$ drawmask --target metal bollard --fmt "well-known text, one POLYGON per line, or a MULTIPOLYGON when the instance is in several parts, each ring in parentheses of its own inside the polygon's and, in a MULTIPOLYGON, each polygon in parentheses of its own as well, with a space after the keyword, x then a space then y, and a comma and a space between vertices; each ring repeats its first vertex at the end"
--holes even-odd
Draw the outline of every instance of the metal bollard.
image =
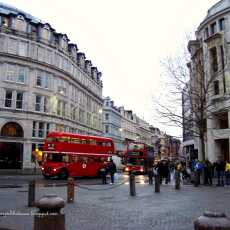
POLYGON ((39 212, 34 216, 34 230, 57 230, 55 229, 61 230, 65 230, 65 215, 59 212, 65 205, 65 203, 63 199, 55 195, 51 194, 52 195, 47 195, 43 197, 36 203, 36 207, 39 208, 39 212))
POLYGON ((33 180, 29 182, 28 189, 28 207, 33 207, 35 204, 35 183, 36 185, 35 180, 33 180))
POLYGON ((180 172, 176 170, 175 175, 175 188, 176 190, 180 190, 180 172))
POLYGON ((230 230, 230 221, 226 216, 224 213, 219 213, 215 212, 205 211, 203 216, 198 217, 194 222, 194 229, 197 230, 230 230))
POLYGON ((67 203, 72 203, 74 202, 75 188, 75 183, 73 178, 69 177, 67 181, 67 203))
POLYGON ((131 172, 129 179, 130 184, 129 182, 130 186, 130 196, 136 196, 135 181, 135 177, 134 173, 131 172))
POLYGON ((155 193, 159 193, 160 191, 160 176, 158 173, 155 177, 155 193))

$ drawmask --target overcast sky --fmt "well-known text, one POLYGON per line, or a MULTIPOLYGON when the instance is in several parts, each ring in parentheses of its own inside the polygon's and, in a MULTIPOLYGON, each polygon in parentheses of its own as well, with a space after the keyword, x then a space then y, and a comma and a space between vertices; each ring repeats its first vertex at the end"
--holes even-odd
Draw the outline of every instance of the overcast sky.
POLYGON ((48 22, 57 32, 66 33, 72 43, 76 43, 80 51, 86 53, 86 58, 92 61, 93 65, 97 67, 103 74, 102 78, 104 85, 103 92, 103 96, 110 96, 116 106, 123 106, 127 109, 132 110, 141 118, 143 118, 151 124, 163 130, 172 135, 177 135, 181 132, 171 128, 163 127, 154 120, 154 115, 152 99, 155 91, 161 93, 161 88, 160 84, 161 76, 160 60, 167 56, 177 53, 181 43, 185 41, 185 34, 194 31, 207 14, 207 10, 218 0, 175 0, 171 1, 141 0, 67 0, 63 1, 53 0, 0 0, 2 2, 7 3, 35 16, 45 22, 48 22))

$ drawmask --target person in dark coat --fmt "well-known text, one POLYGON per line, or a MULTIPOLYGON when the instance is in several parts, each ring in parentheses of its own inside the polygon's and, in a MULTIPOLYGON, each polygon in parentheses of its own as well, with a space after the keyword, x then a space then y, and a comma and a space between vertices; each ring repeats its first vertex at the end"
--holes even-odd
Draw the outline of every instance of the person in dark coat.
POLYGON ((225 163, 224 161, 219 159, 219 160, 214 163, 214 168, 216 169, 218 182, 217 185, 218 186, 224 186, 224 177, 225 167, 225 163))
POLYGON ((207 159, 206 158, 204 165, 204 184, 207 185, 212 185, 212 181, 213 169, 212 163, 207 159))
POLYGON ((154 173, 153 172, 153 168, 148 168, 148 172, 149 184, 152 185, 153 183, 153 177, 154 173))
POLYGON ((113 161, 112 159, 111 159, 108 166, 108 171, 110 174, 111 178, 111 182, 113 185, 114 181, 114 174, 116 173, 117 169, 116 170, 116 165, 113 161))
POLYGON ((101 167, 100 172, 102 179, 102 184, 107 184, 106 180, 107 172, 107 166, 106 162, 104 162, 102 168, 101 167))

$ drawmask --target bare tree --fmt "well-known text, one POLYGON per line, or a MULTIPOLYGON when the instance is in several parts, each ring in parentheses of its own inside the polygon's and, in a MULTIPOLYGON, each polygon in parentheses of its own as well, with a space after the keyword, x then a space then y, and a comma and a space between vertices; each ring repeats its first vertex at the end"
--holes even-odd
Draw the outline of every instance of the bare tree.
MULTIPOLYGON (((207 119, 213 119, 213 114, 212 110, 213 104, 209 98, 215 93, 214 81, 218 70, 217 55, 215 50, 204 51, 203 44, 198 40, 190 40, 188 43, 188 49, 181 54, 174 58, 168 57, 162 61, 162 66, 167 80, 165 89, 167 90, 166 98, 160 100, 155 97, 154 102, 154 108, 158 115, 161 123, 186 129, 185 132, 191 136, 199 138, 200 142, 202 160, 205 160, 205 145, 207 133, 207 119), (183 104, 183 110, 182 107, 182 102, 183 104)), ((223 75, 223 84, 225 88, 225 80, 223 75)))

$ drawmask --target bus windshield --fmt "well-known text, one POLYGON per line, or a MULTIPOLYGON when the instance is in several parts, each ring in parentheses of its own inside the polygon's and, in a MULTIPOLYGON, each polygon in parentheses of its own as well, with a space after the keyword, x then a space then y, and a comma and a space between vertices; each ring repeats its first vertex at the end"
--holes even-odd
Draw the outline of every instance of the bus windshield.
POLYGON ((140 160, 136 158, 128 158, 127 163, 127 165, 138 165, 143 166, 144 165, 144 161, 142 160, 140 160))

